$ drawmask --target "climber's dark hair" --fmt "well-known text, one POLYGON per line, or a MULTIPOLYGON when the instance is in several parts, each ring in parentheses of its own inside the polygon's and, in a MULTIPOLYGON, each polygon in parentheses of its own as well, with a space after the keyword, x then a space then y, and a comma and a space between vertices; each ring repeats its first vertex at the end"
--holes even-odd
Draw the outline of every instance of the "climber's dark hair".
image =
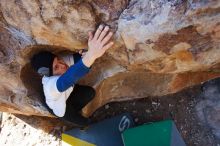
POLYGON ((41 75, 52 76, 53 74, 53 61, 56 56, 52 53, 48 51, 42 51, 34 55, 33 56, 31 59, 31 65, 34 70, 41 75))

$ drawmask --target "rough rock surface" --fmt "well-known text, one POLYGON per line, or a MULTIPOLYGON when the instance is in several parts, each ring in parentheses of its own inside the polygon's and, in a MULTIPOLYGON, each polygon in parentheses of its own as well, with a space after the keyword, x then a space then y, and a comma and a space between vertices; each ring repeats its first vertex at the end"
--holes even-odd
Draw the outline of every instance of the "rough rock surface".
POLYGON ((0 145, 3 146, 14 146, 18 145, 25 146, 61 146, 61 133, 68 128, 66 127, 68 126, 63 126, 65 125, 57 120, 57 119, 45 117, 30 117, 19 115, 14 115, 6 113, 3 113, 1 128, 0 133, 0 145))
POLYGON ((49 50, 55 53, 59 53, 62 51, 77 51, 86 47, 87 37, 87 32, 96 28, 98 24, 103 23, 110 25, 115 34, 114 38, 115 44, 113 48, 108 51, 106 55, 99 59, 94 65, 91 71, 80 83, 91 85, 95 87, 97 91, 97 96, 84 110, 85 115, 90 115, 98 108, 107 102, 152 96, 160 96, 176 92, 186 87, 195 85, 210 79, 220 76, 220 1, 212 0, 201 1, 193 0, 186 1, 180 0, 112 0, 77 1, 65 0, 58 1, 36 0, 0 0, 0 68, 1 72, 0 85, 0 110, 13 113, 17 113, 29 115, 39 115, 50 116, 41 101, 43 97, 41 86, 40 79, 31 69, 29 64, 29 60, 32 55, 38 51, 43 50, 49 50))
POLYGON ((211 128, 212 131, 217 138, 220 139, 220 114, 219 116, 220 108, 220 78, 206 82, 203 86, 203 94, 200 96, 204 99, 198 103, 196 107, 197 112, 199 117, 203 124, 204 125, 210 128, 211 128))

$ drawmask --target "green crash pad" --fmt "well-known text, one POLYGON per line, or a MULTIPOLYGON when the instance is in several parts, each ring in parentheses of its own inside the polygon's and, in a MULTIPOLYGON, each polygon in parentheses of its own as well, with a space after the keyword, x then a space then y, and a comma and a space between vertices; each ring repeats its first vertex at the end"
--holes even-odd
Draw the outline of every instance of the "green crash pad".
POLYGON ((123 141, 125 146, 185 146, 185 144, 174 123, 172 120, 167 120, 165 121, 157 122, 149 124, 145 124, 134 128, 126 129, 122 134, 123 141))

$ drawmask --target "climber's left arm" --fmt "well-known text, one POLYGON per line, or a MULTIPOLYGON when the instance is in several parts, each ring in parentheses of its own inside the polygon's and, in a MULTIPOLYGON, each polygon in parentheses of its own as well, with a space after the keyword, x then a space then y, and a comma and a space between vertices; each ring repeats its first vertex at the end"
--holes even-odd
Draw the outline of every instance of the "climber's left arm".
POLYGON ((75 64, 70 67, 57 81, 57 89, 61 92, 65 91, 67 89, 71 86, 75 84, 79 79, 86 75, 89 71, 89 69, 96 59, 104 55, 104 54, 113 44, 113 42, 109 42, 113 34, 112 32, 109 32, 109 27, 107 26, 100 25, 98 29, 96 31, 94 35, 90 32, 89 33, 88 47, 88 52, 86 52, 85 56, 81 59, 75 64))
POLYGON ((80 59, 77 63, 71 66, 70 67, 62 76, 60 76, 56 83, 58 91, 62 92, 66 90, 71 86, 72 86, 77 83, 77 81, 83 77, 89 72, 90 68, 84 65, 84 62, 83 64, 82 59, 80 59))

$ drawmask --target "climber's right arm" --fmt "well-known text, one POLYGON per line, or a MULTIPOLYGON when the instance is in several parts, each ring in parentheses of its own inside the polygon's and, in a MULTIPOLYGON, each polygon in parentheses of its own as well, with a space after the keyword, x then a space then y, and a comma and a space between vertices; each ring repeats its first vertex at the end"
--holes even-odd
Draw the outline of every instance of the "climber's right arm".
POLYGON ((109 42, 113 34, 111 31, 109 33, 109 27, 107 26, 100 25, 96 31, 94 35, 90 32, 89 33, 88 48, 88 52, 86 52, 86 53, 82 60, 84 64, 88 67, 89 67, 94 63, 96 59, 102 56, 108 49, 112 47, 113 43, 114 42, 109 42))

